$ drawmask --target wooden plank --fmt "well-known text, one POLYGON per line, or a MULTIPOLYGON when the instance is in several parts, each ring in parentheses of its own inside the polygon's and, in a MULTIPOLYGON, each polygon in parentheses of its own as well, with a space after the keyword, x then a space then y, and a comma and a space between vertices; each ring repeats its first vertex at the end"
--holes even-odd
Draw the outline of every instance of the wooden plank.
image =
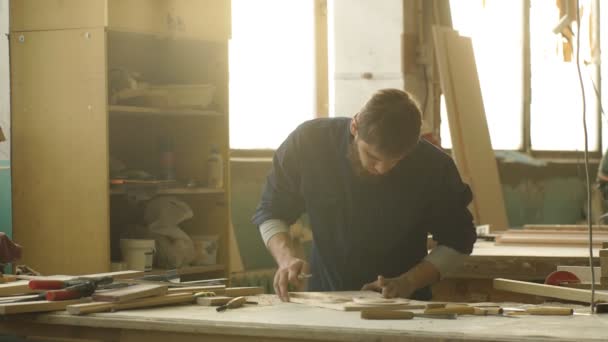
POLYGON ((224 293, 226 288, 225 285, 211 285, 207 286, 198 286, 184 287, 172 288, 168 289, 168 293, 170 294, 183 293, 189 293, 193 294, 199 292, 205 292, 207 291, 212 292, 216 292, 216 293, 220 292, 224 293))
POLYGON ((225 290, 221 290, 213 291, 217 294, 221 294, 227 296, 235 297, 242 296, 250 296, 264 294, 265 292, 264 288, 262 287, 231 287, 229 288, 225 288, 225 290))
MULTIPOLYGON (((28 32, 10 35, 12 122, 13 215, 14 239, 28 249, 20 261, 45 274, 83 274, 110 271, 110 247, 108 185, 108 148, 105 35, 103 28, 28 32)), ((79 1, 65 1, 66 5, 79 1)), ((48 13, 43 14, 48 17, 53 17, 48 13)))
MULTIPOLYGON (((568 288, 557 286, 533 283, 507 279, 498 278, 493 280, 493 285, 495 289, 514 292, 540 296, 544 297, 555 298, 572 301, 590 303, 591 295, 591 290, 568 288)), ((608 301, 608 292, 602 291, 596 291, 595 296, 595 300, 599 302, 604 302, 608 301)))
POLYGON ((98 27, 104 27, 106 19, 106 0, 19 0, 17 1, 9 1, 10 7, 10 31, 56 30, 63 29, 70 29, 98 27))
POLYGON ((197 298, 197 301, 196 301, 198 305, 207 306, 218 306, 226 304, 228 302, 234 298, 235 297, 223 296, 214 296, 212 297, 201 297, 197 298))
POLYGON ((137 284, 122 288, 105 291, 96 292, 93 296, 93 300, 98 301, 121 303, 142 298, 155 296, 159 296, 167 294, 168 287, 167 285, 147 284, 137 284))
MULTIPOLYGON (((588 246, 588 238, 585 233, 581 235, 563 234, 523 234, 509 233, 498 235, 495 240, 496 245, 508 245, 512 244, 525 245, 554 245, 577 246, 588 246)), ((600 247, 603 241, 605 241, 608 237, 601 235, 603 236, 594 235, 593 240, 593 247, 600 247)))
POLYGON ((434 43, 440 77, 441 88, 445 96, 449 123, 453 147, 454 158, 463 181, 469 184, 474 195, 471 209, 477 224, 489 224, 491 231, 507 229, 509 225, 507 218, 499 175, 495 157, 491 144, 475 61, 471 39, 466 37, 460 37, 456 31, 434 25, 433 30, 434 43))
POLYGON ((70 305, 65 308, 69 314, 78 315, 101 312, 114 311, 143 308, 180 304, 187 303, 192 303, 195 297, 187 293, 182 293, 178 294, 170 294, 162 296, 138 299, 130 302, 122 303, 94 302, 93 303, 70 305))
MULTIPOLYGON (((570 224, 560 224, 556 225, 546 224, 527 224, 523 226, 523 230, 554 230, 563 231, 561 230, 570 231, 588 231, 588 225, 570 224)), ((601 231, 608 230, 608 225, 592 225, 593 230, 601 231)))
POLYGON ((0 296, 10 296, 24 294, 35 293, 40 292, 32 290, 28 286, 29 280, 20 280, 15 282, 4 284, 0 284, 0 296))
POLYGON ((90 298, 83 298, 79 299, 62 301, 47 301, 25 302, 20 303, 0 304, 0 315, 16 314, 25 313, 39 312, 60 311, 65 309, 69 305, 87 302, 90 301, 90 298))

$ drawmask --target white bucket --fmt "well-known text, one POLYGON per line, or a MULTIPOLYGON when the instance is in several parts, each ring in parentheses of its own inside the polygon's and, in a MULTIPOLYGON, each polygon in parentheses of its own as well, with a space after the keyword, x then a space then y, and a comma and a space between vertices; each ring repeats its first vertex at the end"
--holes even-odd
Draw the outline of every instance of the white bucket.
POLYGON ((129 270, 149 271, 152 270, 153 261, 153 257, 155 250, 155 240, 137 239, 120 239, 120 246, 124 262, 126 263, 129 270))
POLYGON ((219 236, 217 235, 201 235, 197 236, 190 236, 194 244, 195 255, 195 259, 193 263, 196 265, 213 265, 217 264, 217 259, 219 236))

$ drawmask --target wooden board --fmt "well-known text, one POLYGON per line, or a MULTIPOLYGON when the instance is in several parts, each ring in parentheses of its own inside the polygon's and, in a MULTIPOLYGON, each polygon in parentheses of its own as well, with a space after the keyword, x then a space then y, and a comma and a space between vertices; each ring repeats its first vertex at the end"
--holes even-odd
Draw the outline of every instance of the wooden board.
POLYGON ((359 311, 365 309, 383 308, 398 309, 405 309, 424 308, 414 304, 410 304, 409 300, 398 298, 388 301, 383 301, 379 294, 371 291, 347 291, 343 292, 290 292, 290 302, 341 311, 359 311))
POLYGON ((137 284, 122 288, 97 292, 92 296, 93 300, 98 301, 121 303, 137 299, 148 297, 159 296, 167 294, 168 287, 167 285, 145 284, 137 284))
POLYGON ((475 61, 471 39, 459 36, 457 32, 447 28, 433 26, 434 43, 441 86, 445 98, 452 141, 454 158, 463 181, 470 185, 473 195, 472 211, 476 224, 489 224, 492 231, 505 229, 509 227, 497 165, 490 139, 475 61))
POLYGON ((17 314, 24 313, 41 312, 58 311, 63 310, 69 305, 87 302, 90 301, 90 298, 83 298, 79 299, 62 301, 46 301, 26 302, 18 303, 0 304, 0 315, 17 314))
POLYGON ((207 306, 218 306, 226 304, 228 302, 234 298, 235 297, 223 296, 214 296, 212 297, 198 297, 196 301, 198 305, 207 306))
MULTIPOLYGON (((21 262, 45 274, 82 274, 110 271, 109 203, 108 198, 108 147, 105 33, 103 28, 87 29, 24 32, 10 36, 12 121, 13 223, 14 240, 26 248, 21 262)), ((50 12, 40 14, 51 19, 50 12)), ((44 1, 28 1, 41 5, 44 1)), ((66 1, 73 4, 79 1, 66 1)))
MULTIPOLYGON (((571 301, 590 303, 591 295, 591 290, 568 288, 557 286, 541 284, 498 278, 493 280, 493 285, 495 289, 514 292, 540 296, 544 297, 555 298, 571 301)), ((608 292, 602 291, 596 291, 594 300, 604 302, 608 301, 608 292)))
POLYGON ((194 297, 190 294, 183 293, 181 294, 171 294, 147 298, 143 298, 131 301, 132 302, 122 303, 96 302, 91 303, 70 305, 65 308, 71 315, 79 315, 93 313, 112 311, 116 311, 132 309, 181 304, 184 303, 191 303, 194 301, 194 297))
MULTIPOLYGON (((570 224, 566 225, 566 224, 562 225, 536 224, 527 224, 523 226, 523 230, 547 230, 570 231, 588 231, 588 225, 570 224)), ((602 231, 608 231, 608 225, 593 225, 593 230, 602 231)))
POLYGON ((209 285, 207 286, 196 286, 184 287, 172 288, 168 289, 168 293, 172 294, 179 293, 191 293, 191 294, 199 292, 207 292, 205 291, 214 292, 224 292, 226 288, 225 285, 209 285))
POLYGON ((264 294, 265 292, 264 287, 231 287, 224 290, 213 291, 217 293, 215 294, 220 294, 226 296, 234 297, 243 296, 250 296, 264 294))
MULTIPOLYGON (((498 235, 495 240, 497 245, 552 245, 575 246, 588 246, 588 237, 586 233, 576 234, 544 234, 522 233, 511 232, 498 235)), ((593 247, 601 247, 603 241, 608 240, 608 235, 604 234, 600 235, 594 234, 593 239, 593 247)))

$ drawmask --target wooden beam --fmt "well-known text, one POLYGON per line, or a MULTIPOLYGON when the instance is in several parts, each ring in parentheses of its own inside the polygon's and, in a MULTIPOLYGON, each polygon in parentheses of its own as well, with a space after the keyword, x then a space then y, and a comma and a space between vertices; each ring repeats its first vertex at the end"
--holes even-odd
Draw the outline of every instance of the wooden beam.
POLYGON ((93 300, 98 301, 120 303, 147 297, 159 296, 167 294, 168 289, 168 285, 144 284, 137 284, 126 287, 107 291, 102 291, 93 295, 93 300))
POLYGON ((0 304, 0 315, 16 314, 25 313, 39 312, 60 311, 65 309, 69 305, 83 303, 91 300, 89 298, 83 298, 79 299, 62 301, 44 301, 26 302, 16 303, 0 304))
MULTIPOLYGON (((493 281, 494 288, 500 290, 526 294, 552 298, 556 298, 571 301, 590 303, 591 295, 591 291, 582 289, 566 288, 558 286, 549 285, 526 282, 507 279, 498 278, 493 281)), ((608 302, 608 291, 596 291, 595 296, 595 300, 598 302, 608 302)))
POLYGON ((188 293, 183 293, 179 294, 170 294, 162 296, 144 298, 124 303, 99 302, 95 302, 83 304, 70 305, 65 308, 69 314, 76 315, 113 311, 160 306, 173 305, 185 303, 192 303, 194 300, 194 296, 188 293))

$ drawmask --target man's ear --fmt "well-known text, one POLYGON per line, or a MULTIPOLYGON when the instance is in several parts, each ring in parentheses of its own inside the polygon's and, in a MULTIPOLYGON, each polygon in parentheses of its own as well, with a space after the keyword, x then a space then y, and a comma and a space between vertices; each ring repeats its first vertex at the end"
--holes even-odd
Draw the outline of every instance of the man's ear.
POLYGON ((357 123, 356 116, 351 120, 350 127, 350 131, 353 136, 356 136, 357 134, 357 123))

